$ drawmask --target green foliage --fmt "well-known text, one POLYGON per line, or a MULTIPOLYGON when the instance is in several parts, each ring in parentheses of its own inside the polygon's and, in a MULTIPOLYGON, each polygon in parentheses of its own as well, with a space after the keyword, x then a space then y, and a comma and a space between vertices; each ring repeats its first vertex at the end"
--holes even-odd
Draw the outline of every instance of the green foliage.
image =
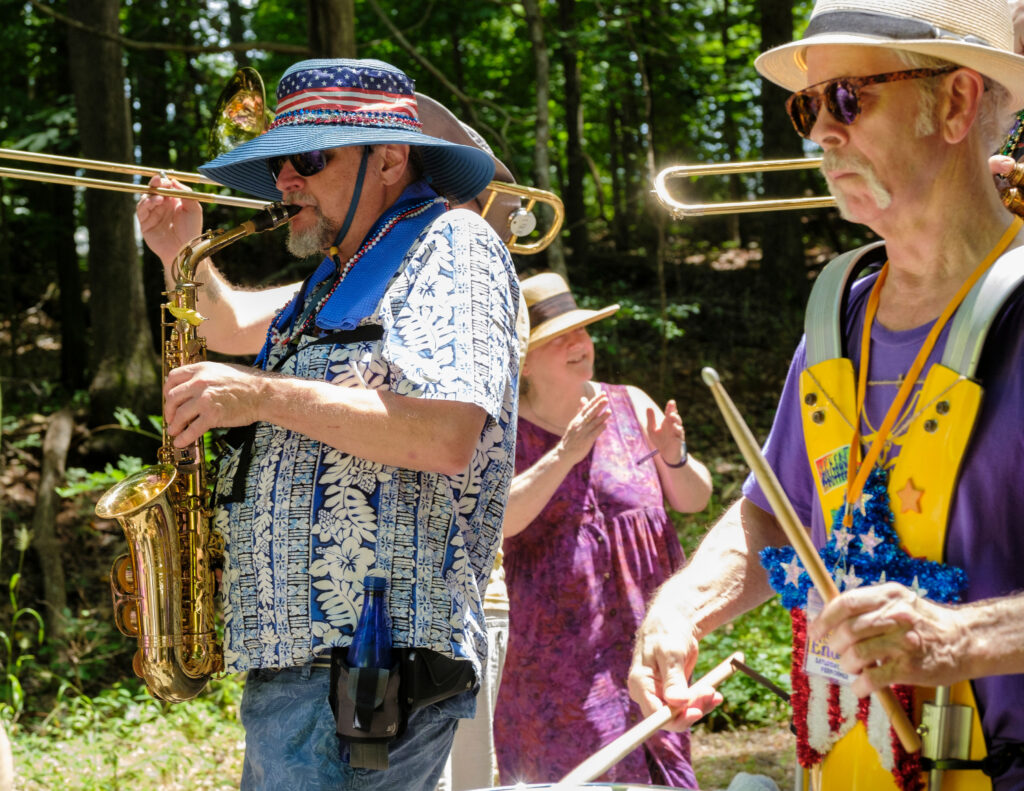
POLYGON ((142 429, 141 419, 131 409, 124 407, 117 407, 114 411, 114 416, 120 429, 156 439, 162 441, 162 419, 158 416, 149 415, 147 419, 151 430, 142 429))
POLYGON ((243 681, 238 676, 212 681, 199 697, 186 703, 170 705, 151 698, 137 680, 118 682, 95 696, 66 695, 42 721, 30 727, 16 725, 11 732, 16 771, 21 791, 106 791, 110 789, 237 789, 241 771, 243 731, 237 717, 243 681))
MULTIPOLYGON (((42 446, 42 436, 41 432, 28 432, 16 438, 8 440, 9 447, 22 449, 39 448, 42 446)), ((5 434, 20 426, 20 422, 18 418, 12 415, 5 415, 3 418, 3 430, 5 434)))
POLYGON ((26 677, 29 672, 37 669, 36 655, 32 652, 43 645, 44 629, 43 619, 36 610, 19 606, 17 593, 21 575, 15 572, 9 583, 9 592, 11 615, 0 627, 0 647, 3 651, 3 678, 0 682, 0 719, 13 722, 21 716, 25 705, 25 687, 26 677))
MULTIPOLYGON (((670 341, 682 338, 686 331, 681 325, 691 317, 700 313, 700 306, 695 303, 672 303, 667 306, 664 315, 651 305, 639 302, 629 297, 621 297, 617 301, 621 308, 607 323, 609 334, 626 335, 639 330, 636 326, 630 327, 629 322, 638 322, 645 327, 653 330, 656 335, 670 341)), ((585 296, 580 299, 580 307, 595 310, 606 306, 600 298, 585 296)), ((598 329, 592 329, 594 333, 604 334, 598 329)))
MULTIPOLYGON (((121 455, 115 466, 107 461, 102 470, 91 471, 80 467, 68 468, 66 472, 66 485, 57 488, 57 493, 63 498, 72 498, 104 490, 144 468, 143 460, 133 456, 121 455)), ((162 420, 157 416, 148 416, 149 430, 143 428, 141 419, 130 409, 123 407, 118 407, 114 409, 115 424, 99 427, 93 431, 110 430, 121 430, 162 441, 162 420)))
POLYGON ((108 610, 91 610, 83 608, 74 613, 66 608, 63 613, 64 632, 59 643, 51 645, 41 654, 45 667, 40 674, 37 692, 42 700, 50 694, 59 700, 66 694, 84 695, 104 687, 122 676, 127 667, 124 660, 134 649, 134 642, 118 632, 108 610))
POLYGON ((66 485, 56 489, 57 493, 63 498, 71 498, 104 490, 133 474, 142 470, 144 466, 142 460, 137 457, 121 455, 118 461, 116 467, 108 462, 101 471, 91 471, 77 467, 69 468, 66 472, 66 485))
MULTIPOLYGON (((707 636, 701 642, 701 651, 695 677, 699 677, 736 651, 742 651, 745 656, 744 662, 754 670, 788 691, 791 659, 789 617, 785 610, 773 599, 707 636)), ((737 672, 719 688, 725 698, 724 703, 705 718, 704 723, 713 730, 736 727, 742 725, 754 727, 786 720, 790 715, 789 704, 762 685, 744 674, 737 672)))

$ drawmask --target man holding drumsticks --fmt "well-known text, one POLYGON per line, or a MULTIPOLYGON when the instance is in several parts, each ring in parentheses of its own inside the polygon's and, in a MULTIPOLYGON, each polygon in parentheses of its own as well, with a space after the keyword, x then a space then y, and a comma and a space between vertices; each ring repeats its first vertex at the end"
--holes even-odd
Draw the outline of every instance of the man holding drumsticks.
POLYGON ((1016 789, 1024 787, 1024 631, 1019 617, 1024 559, 1024 492, 1017 475, 1024 463, 1024 300, 1016 290, 1024 268, 1020 223, 1000 203, 987 162, 1024 100, 1024 58, 1013 53, 1013 34, 1006 0, 818 0, 804 38, 763 53, 755 64, 763 76, 795 92, 786 105, 798 132, 824 149, 823 172, 845 218, 868 226, 886 242, 839 258, 820 275, 764 454, 843 593, 824 607, 815 601, 806 570, 787 543, 760 485, 748 479, 743 496, 710 532, 688 566, 660 590, 638 635, 630 682, 632 696, 649 712, 665 702, 680 711, 672 727, 684 728, 722 700, 717 694, 690 695, 687 684, 703 636, 779 591, 794 620, 794 714, 801 764, 820 768, 822 789, 921 789, 927 776, 932 789, 1016 789), (921 718, 960 717, 970 746, 937 753, 925 733, 923 753, 905 751, 870 693, 892 685, 916 726, 921 718))

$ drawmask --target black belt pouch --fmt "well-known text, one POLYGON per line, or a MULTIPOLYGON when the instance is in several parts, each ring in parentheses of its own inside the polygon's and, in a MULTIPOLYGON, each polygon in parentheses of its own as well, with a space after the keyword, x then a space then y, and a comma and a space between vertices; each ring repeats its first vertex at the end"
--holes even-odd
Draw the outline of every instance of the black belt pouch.
POLYGON ((332 650, 329 702, 335 717, 339 740, 350 748, 350 760, 357 755, 371 763, 366 768, 387 768, 386 752, 382 760, 366 757, 381 753, 380 749, 352 749, 364 745, 385 745, 405 732, 410 713, 416 709, 442 701, 462 692, 476 690, 478 686, 471 664, 468 660, 453 660, 429 649, 417 648, 403 648, 394 650, 395 664, 391 669, 367 668, 350 668, 346 660, 348 648, 337 647, 332 650))

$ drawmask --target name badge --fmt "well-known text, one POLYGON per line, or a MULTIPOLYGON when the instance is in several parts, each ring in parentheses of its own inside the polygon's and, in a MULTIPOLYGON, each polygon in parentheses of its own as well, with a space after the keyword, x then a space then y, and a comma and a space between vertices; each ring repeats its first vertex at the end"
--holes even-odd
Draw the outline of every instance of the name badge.
MULTIPOLYGON (((848 685, 854 681, 857 675, 847 673, 839 667, 839 655, 831 649, 827 639, 823 640, 813 640, 807 637, 804 664, 804 671, 809 675, 821 676, 837 683, 848 685)), ((823 601, 816 590, 812 589, 808 591, 806 610, 806 619, 808 624, 818 616, 823 608, 823 601)))

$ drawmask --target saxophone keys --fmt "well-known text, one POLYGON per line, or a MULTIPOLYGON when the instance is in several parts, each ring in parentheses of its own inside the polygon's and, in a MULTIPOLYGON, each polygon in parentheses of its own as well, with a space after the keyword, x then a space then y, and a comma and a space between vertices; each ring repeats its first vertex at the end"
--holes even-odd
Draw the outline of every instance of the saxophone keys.
POLYGON ((207 319, 195 309, 169 304, 165 306, 175 319, 183 320, 195 328, 207 319))

